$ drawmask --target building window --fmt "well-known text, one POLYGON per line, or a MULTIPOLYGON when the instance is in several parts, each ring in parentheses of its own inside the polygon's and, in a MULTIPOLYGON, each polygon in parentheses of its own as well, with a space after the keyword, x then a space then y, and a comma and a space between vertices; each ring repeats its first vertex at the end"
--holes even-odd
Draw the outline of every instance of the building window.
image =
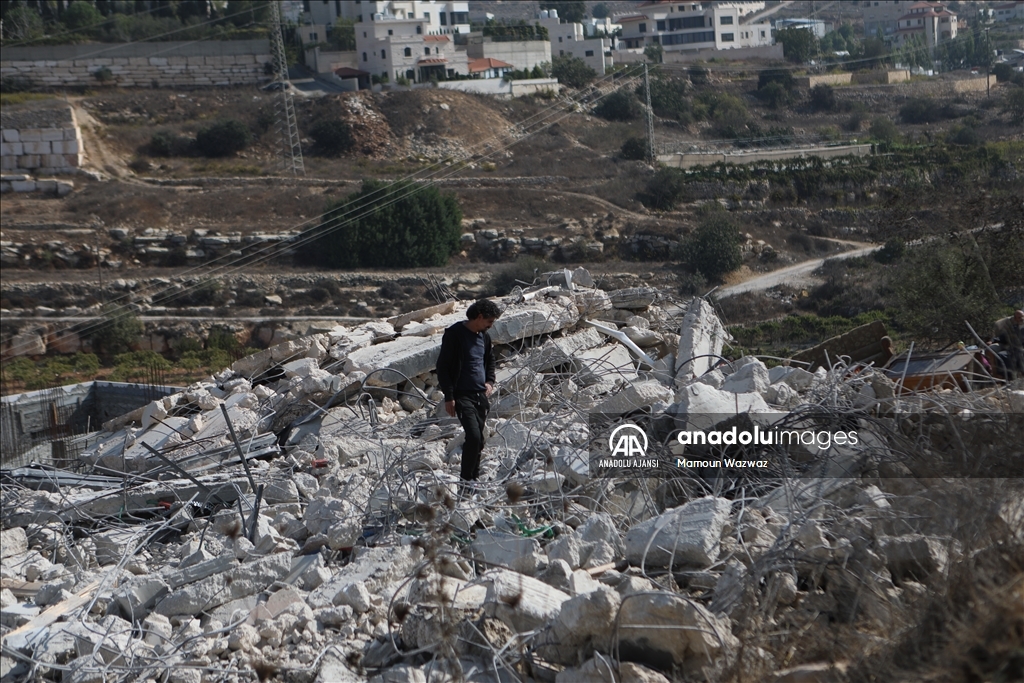
POLYGON ((341 7, 341 0, 335 0, 335 14, 336 16, 340 16, 342 12, 341 7))
POLYGON ((564 56, 564 50, 559 50, 559 56, 564 56))
POLYGON ((404 56, 406 57, 410 57, 412 56, 412 52, 410 47, 406 47, 405 49, 404 47, 404 56))
POLYGON ((435 47, 435 54, 439 54, 439 47, 435 47))
POLYGON ((656 30, 659 31, 665 31, 666 29, 666 22, 663 20, 658 20, 656 23, 656 30))
POLYGON ((765 38, 765 31, 761 31, 760 33, 760 37, 763 38, 765 38))
POLYGON ((368 53, 364 52, 362 54, 362 60, 363 62, 367 62, 368 61, 367 54, 368 53))
POLYGON ((418 35, 422 34, 422 26, 418 25, 416 27, 416 34, 418 35))
POLYGON ((725 33, 721 35, 721 38, 722 42, 733 42, 734 40, 734 34, 732 33, 725 33))
POLYGON ((391 36, 393 35, 393 31, 392 29, 388 29, 388 35, 391 36))
POLYGON ((647 29, 647 24, 645 23, 640 23, 638 29, 640 33, 646 33, 647 29))
POLYGON ((425 47, 424 50, 424 55, 430 56, 430 49, 429 47, 425 47))
POLYGON ((440 21, 440 25, 443 26, 447 26, 447 15, 444 11, 439 13, 440 21))
POLYGON ((430 20, 430 13, 428 12, 424 12, 423 14, 423 18, 428 21, 430 20))
POLYGON ((698 28, 704 27, 704 17, 686 17, 682 18, 678 18, 670 19, 668 23, 668 30, 672 31, 681 29, 698 28))
POLYGON ((720 25, 733 25, 733 16, 721 16, 720 19, 720 25))
MULTIPOLYGON (((382 59, 386 59, 386 50, 381 49, 381 55, 382 59)), ((723 37, 724 39, 724 36, 723 37)))
POLYGON ((558 42, 561 43, 563 42, 563 40, 561 36, 558 37, 558 42))
POLYGON ((588 57, 593 57, 594 55, 594 51, 592 50, 589 50, 585 51, 585 56, 588 57))
POLYGON ((414 70, 410 69, 406 71, 406 78, 411 81, 413 81, 415 77, 415 73, 414 70))

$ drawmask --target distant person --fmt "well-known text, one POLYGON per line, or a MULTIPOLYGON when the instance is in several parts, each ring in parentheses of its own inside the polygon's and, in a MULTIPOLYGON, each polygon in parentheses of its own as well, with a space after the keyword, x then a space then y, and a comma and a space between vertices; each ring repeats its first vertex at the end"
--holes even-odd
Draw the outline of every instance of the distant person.
POLYGON ((485 424, 490 405, 488 400, 495 384, 495 367, 491 340, 487 332, 502 312, 491 300, 481 299, 472 304, 467 311, 468 320, 456 323, 444 332, 436 368, 440 388, 444 395, 445 409, 449 416, 458 417, 465 431, 465 440, 462 451, 461 478, 466 481, 475 480, 479 477, 481 452, 485 442, 485 424))
MULTIPOLYGON (((995 323, 993 336, 995 341, 1000 345, 999 354, 1004 365, 1009 373, 1024 373, 1024 311, 1018 309, 1013 315, 1000 319, 995 323)), ((1012 379, 1009 375, 1006 379, 1012 379)))

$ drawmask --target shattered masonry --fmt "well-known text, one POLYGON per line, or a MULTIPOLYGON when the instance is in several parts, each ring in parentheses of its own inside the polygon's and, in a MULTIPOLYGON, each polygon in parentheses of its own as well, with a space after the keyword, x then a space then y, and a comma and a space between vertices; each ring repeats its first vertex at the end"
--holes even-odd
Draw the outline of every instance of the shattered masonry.
MULTIPOLYGON (((945 581, 970 548, 946 526, 916 508, 932 493, 910 479, 921 461, 908 456, 885 419, 895 412, 969 414, 1021 412, 1024 394, 1020 389, 896 396, 893 382, 868 364, 768 368, 756 357, 724 362, 728 334, 707 300, 679 304, 645 288, 604 292, 581 270, 557 274, 559 282, 503 300, 504 312, 491 331, 500 365, 480 483, 473 491, 458 488, 461 428, 445 416, 433 366, 445 327, 465 318, 466 303, 456 302, 280 344, 239 361, 216 376, 107 423, 82 456, 77 478, 47 481, 11 473, 3 487, 1 680, 140 681, 270 680, 297 681, 592 681, 755 680, 794 672, 830 681, 847 666, 794 661, 766 634, 841 621, 884 636, 902 628, 915 600, 945 581), (815 410, 852 420, 866 435, 860 445, 800 454, 815 476, 768 474, 753 484, 689 477, 658 479, 591 478, 587 459, 588 412, 624 414, 639 410, 668 417, 675 428, 711 429, 708 415, 795 421, 815 410)), ((1018 493, 987 506, 1003 541, 1024 544, 1024 514, 1018 493)), ((1000 440, 970 450, 976 464, 1000 457, 1000 440)), ((933 441, 931 454, 940 459, 954 440, 933 441)))

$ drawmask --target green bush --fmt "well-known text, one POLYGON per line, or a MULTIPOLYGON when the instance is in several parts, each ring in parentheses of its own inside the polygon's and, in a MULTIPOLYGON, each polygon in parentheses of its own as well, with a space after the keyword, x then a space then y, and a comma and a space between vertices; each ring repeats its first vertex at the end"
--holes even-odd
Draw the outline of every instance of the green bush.
POLYGON ((153 134, 148 145, 148 153, 152 156, 167 157, 174 156, 178 156, 184 153, 190 144, 189 140, 170 131, 162 130, 153 134))
POLYGON ((702 219, 694 233, 679 246, 679 258, 694 272, 699 273, 709 280, 716 281, 742 264, 741 239, 739 231, 729 216, 721 213, 714 213, 702 219))
POLYGON ((235 334, 227 329, 215 327, 209 331, 206 342, 206 349, 217 349, 229 352, 236 352, 242 348, 235 334))
POLYGON ((143 325, 134 314, 122 311, 117 311, 106 314, 91 337, 93 351, 104 357, 109 358, 128 352, 137 341, 145 329, 143 325))
POLYGON ((900 117, 904 123, 915 124, 933 123, 941 120, 942 116, 941 110, 933 100, 929 98, 914 98, 900 108, 900 117))
POLYGON ((982 142, 981 138, 975 129, 969 126, 963 126, 953 130, 947 139, 952 144, 963 146, 977 146, 982 142))
POLYGON ((860 111, 855 111, 850 116, 843 124, 844 129, 850 132, 859 132, 863 123, 867 117, 867 113, 860 111))
POLYGON ((790 94, 780 82, 772 81, 757 91, 757 96, 768 106, 773 109, 777 109, 786 106, 790 101, 790 94))
POLYGON ((318 150, 323 154, 330 156, 336 156, 350 151, 355 143, 349 124, 339 118, 325 118, 316 122, 310 130, 310 134, 314 141, 318 150))
POLYGON ((440 193, 437 188, 408 181, 390 183, 366 180, 361 191, 328 206, 318 230, 320 234, 300 247, 300 256, 308 262, 334 268, 369 267, 436 267, 445 265, 450 257, 459 251, 462 212, 455 195, 440 193))
POLYGON ((685 180, 682 173, 675 169, 662 168, 655 174, 639 197, 642 203, 650 208, 660 210, 672 210, 683 197, 685 189, 685 180))
POLYGON ((872 138, 885 143, 891 143, 898 139, 899 135, 899 131, 896 125, 888 118, 883 116, 878 116, 872 122, 869 131, 872 138))
POLYGON ((1008 86, 1002 106, 1002 110, 1007 114, 1014 125, 1019 125, 1024 124, 1024 83, 1008 86))
POLYGON ((72 362, 75 372, 83 374, 94 374, 98 371, 100 366, 99 359, 94 353, 83 353, 79 352, 74 355, 72 362))
MULTIPOLYGON (((681 119, 690 115, 690 101, 685 95, 687 87, 685 81, 663 77, 659 74, 649 80, 651 91, 650 95, 653 112, 659 117, 681 119)), ((636 88, 636 96, 641 99, 645 97, 643 83, 636 88)))
POLYGON ((810 104, 813 109, 817 111, 836 111, 839 107, 839 103, 833 87, 826 84, 819 84, 810 89, 809 96, 810 104))
POLYGON ((694 64, 687 71, 688 76, 692 84, 697 85, 703 85, 708 83, 710 74, 709 70, 701 64, 694 64))
POLYGON ((646 138, 634 137, 629 138, 624 142, 620 151, 620 157, 629 160, 646 160, 648 157, 649 147, 646 138))
POLYGON ((582 59, 569 56, 560 56, 552 59, 551 76, 557 79, 560 83, 572 88, 581 88, 592 82, 597 76, 596 71, 588 65, 582 59))
POLYGON ((883 247, 872 254, 877 262, 884 264, 891 264, 901 259, 906 252, 906 243, 902 239, 893 237, 886 241, 883 247))
POLYGON ((612 93, 605 97, 594 110, 594 114, 609 121, 630 121, 639 118, 642 112, 642 108, 639 102, 631 93, 620 90, 612 93))
POLYGON ((795 80, 790 69, 776 68, 774 69, 766 69, 759 74, 758 83, 758 90, 761 90, 771 83, 777 83, 784 88, 787 92, 792 90, 795 86, 795 80))
POLYGON ((218 122, 209 127, 203 129, 197 134, 196 143, 198 149, 205 157, 222 157, 234 154, 245 149, 250 142, 251 136, 248 127, 240 121, 232 119, 218 122))

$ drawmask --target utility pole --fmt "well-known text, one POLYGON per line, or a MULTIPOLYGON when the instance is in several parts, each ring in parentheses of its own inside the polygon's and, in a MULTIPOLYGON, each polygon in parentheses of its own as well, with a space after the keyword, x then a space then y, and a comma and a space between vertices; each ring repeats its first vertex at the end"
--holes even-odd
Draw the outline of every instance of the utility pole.
POLYGON ((300 140, 289 81, 287 60, 283 38, 283 21, 279 2, 269 2, 271 13, 271 24, 269 33, 271 42, 273 64, 275 69, 274 83, 280 92, 280 100, 277 112, 277 120, 283 143, 283 154, 287 166, 290 160, 290 169, 293 176, 305 176, 300 140))
POLYGON ((650 87, 648 67, 645 61, 644 66, 644 73, 646 116, 646 132, 648 144, 648 157, 651 164, 654 164, 657 160, 655 152, 653 118, 653 111, 651 103, 650 87))

